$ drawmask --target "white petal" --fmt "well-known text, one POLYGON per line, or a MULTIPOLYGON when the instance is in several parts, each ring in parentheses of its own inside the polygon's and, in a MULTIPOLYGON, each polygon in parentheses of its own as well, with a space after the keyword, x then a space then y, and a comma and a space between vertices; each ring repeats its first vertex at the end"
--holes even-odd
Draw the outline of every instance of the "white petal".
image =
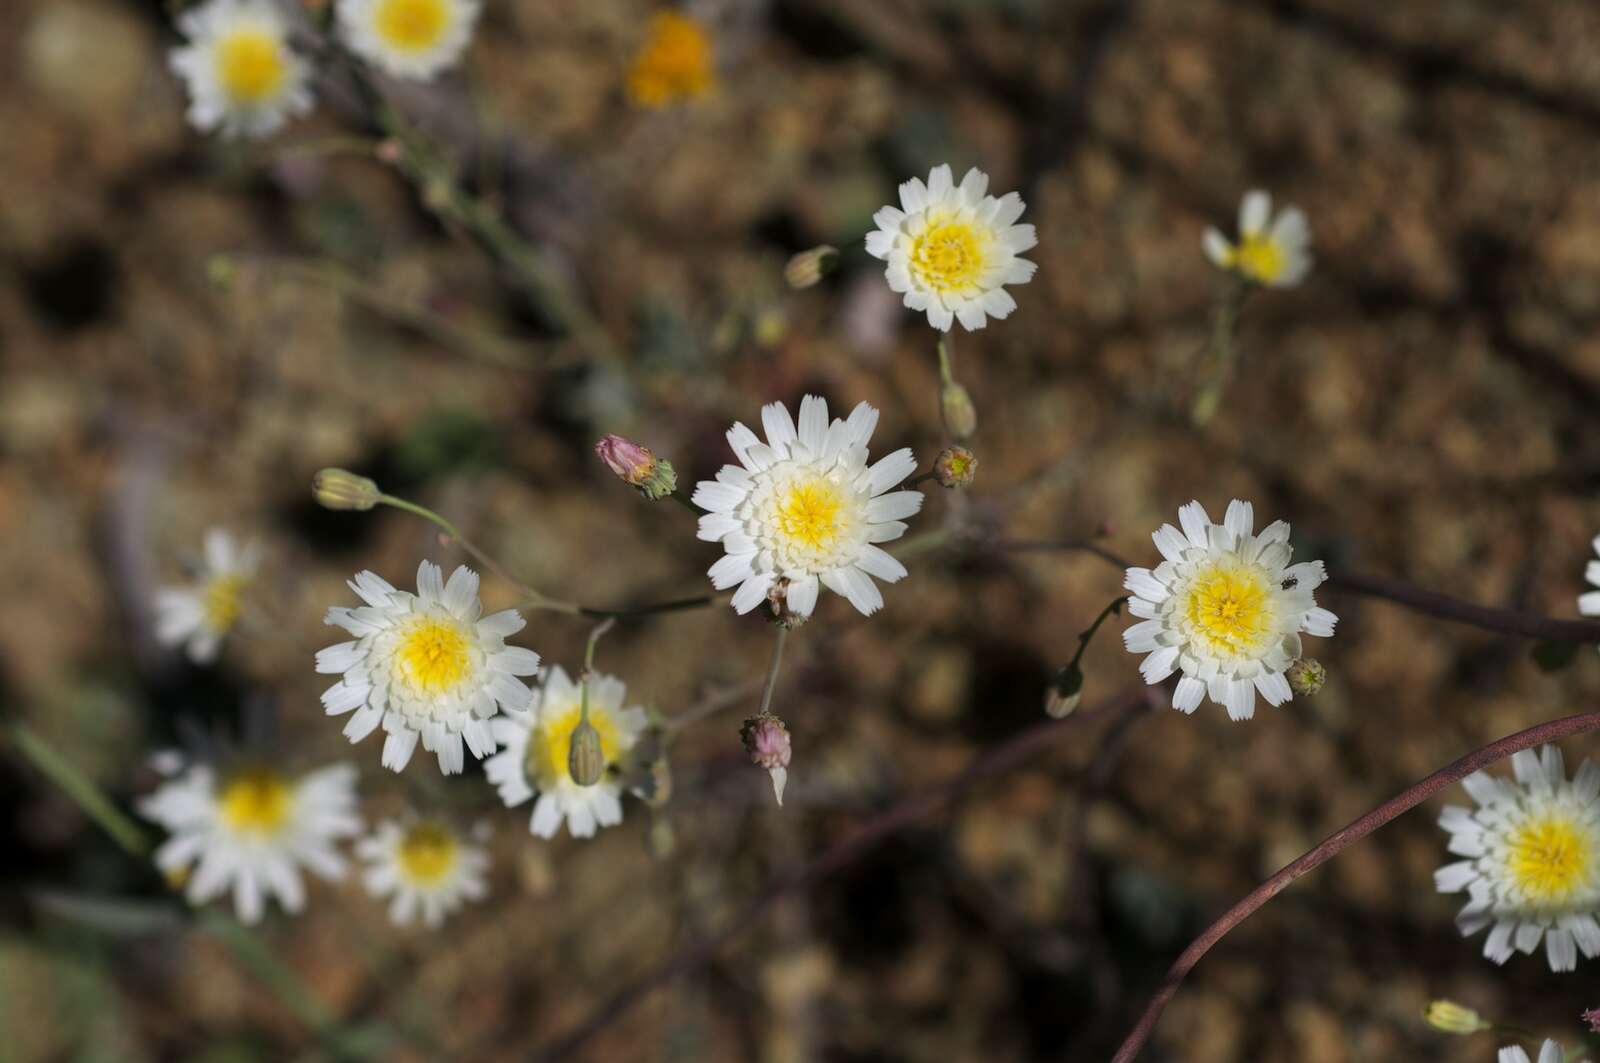
POLYGON ((883 457, 871 467, 867 485, 869 493, 874 496, 882 494, 900 483, 916 470, 916 461, 911 450, 907 448, 902 448, 883 457))
POLYGON ((1269 194, 1262 190, 1256 189, 1247 192, 1241 202, 1238 222, 1239 232, 1242 237, 1248 238, 1260 235, 1267 225, 1271 210, 1271 200, 1269 194))
POLYGON ((742 615, 748 613, 765 600, 775 579, 774 573, 754 573, 745 578, 739 589, 734 595, 731 603, 736 612, 742 615))

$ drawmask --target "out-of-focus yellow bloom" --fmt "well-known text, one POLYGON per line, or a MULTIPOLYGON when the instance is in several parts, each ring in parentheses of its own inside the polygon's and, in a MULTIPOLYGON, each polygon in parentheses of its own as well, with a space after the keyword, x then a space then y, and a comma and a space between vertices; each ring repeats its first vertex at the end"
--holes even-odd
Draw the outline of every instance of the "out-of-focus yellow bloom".
POLYGON ((649 38, 635 57, 627 78, 627 94, 634 103, 646 107, 664 107, 680 101, 700 98, 709 93, 714 84, 713 56, 710 38, 705 28, 692 18, 675 12, 660 12, 651 19, 649 38))

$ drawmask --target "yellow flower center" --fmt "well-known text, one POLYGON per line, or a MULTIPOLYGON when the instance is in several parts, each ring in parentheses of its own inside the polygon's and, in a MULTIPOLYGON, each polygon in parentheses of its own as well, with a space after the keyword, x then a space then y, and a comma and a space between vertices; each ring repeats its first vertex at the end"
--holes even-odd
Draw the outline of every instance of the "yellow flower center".
POLYGON ((436 45, 448 28, 450 21, 450 0, 383 0, 376 9, 374 15, 374 28, 385 44, 396 50, 410 52, 424 51, 436 45))
POLYGON ((231 629, 241 612, 244 594, 249 582, 245 577, 237 575, 218 576, 208 581, 203 592, 202 606, 205 624, 214 632, 225 632, 231 629))
POLYGON ((840 531, 840 515, 844 500, 838 485, 824 479, 818 478, 793 484, 777 508, 778 530, 792 542, 814 548, 826 547, 836 539, 840 531))
MULTIPOLYGON (((570 706, 553 714, 545 713, 530 737, 524 764, 525 775, 545 786, 558 782, 570 780, 569 761, 571 738, 581 719, 581 703, 575 700, 570 706)), ((609 713, 597 712, 591 701, 588 721, 599 735, 602 757, 608 767, 616 762, 619 754, 620 736, 616 721, 609 713)))
POLYGON ((223 90, 237 104, 251 105, 263 103, 278 93, 288 76, 288 66, 282 44, 276 34, 262 29, 242 29, 230 34, 218 44, 215 54, 216 71, 223 90))
POLYGON ((1255 653, 1271 630, 1271 597, 1267 581, 1259 570, 1241 565, 1219 564, 1193 578, 1181 607, 1192 629, 1207 645, 1212 654, 1255 653))
POLYGON ((1282 275, 1286 266, 1286 259, 1279 245, 1263 234, 1245 238, 1233 254, 1232 259, 1238 270, 1246 276, 1262 283, 1270 283, 1282 275))
POLYGON ((1569 816, 1553 814, 1527 822, 1511 835, 1508 868, 1515 883, 1535 902, 1558 904, 1569 899, 1589 880, 1596 855, 1593 837, 1569 816))
POLYGON ((423 617, 413 622, 402 638, 396 653, 396 669, 399 678, 415 689, 431 695, 447 692, 463 680, 471 670, 471 659, 468 640, 456 622, 436 617, 423 617))
POLYGON ((910 267, 926 287, 941 295, 960 293, 975 287, 984 270, 987 257, 988 236, 968 220, 956 218, 931 222, 913 241, 909 257, 910 267))
POLYGON ((289 819, 293 793, 289 781, 275 771, 257 768, 245 771, 233 777, 222 790, 218 804, 222 820, 232 831, 269 837, 279 832, 289 819))
POLYGON ((450 873, 457 861, 459 844, 454 834, 439 824, 425 821, 412 826, 405 834, 398 848, 397 861, 401 872, 416 885, 435 886, 450 873))
POLYGON ((713 82, 712 51, 708 35, 697 21, 675 12, 660 12, 652 18, 649 39, 636 57, 627 77, 627 93, 634 102, 644 106, 661 107, 680 99, 698 98, 709 92, 713 82))

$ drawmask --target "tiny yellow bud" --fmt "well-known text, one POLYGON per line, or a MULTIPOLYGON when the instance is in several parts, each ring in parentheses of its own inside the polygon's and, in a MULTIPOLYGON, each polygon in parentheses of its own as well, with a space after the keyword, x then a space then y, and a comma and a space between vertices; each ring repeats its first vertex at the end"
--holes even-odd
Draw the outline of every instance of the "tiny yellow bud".
POLYGON ((326 468, 319 471, 313 479, 312 492, 317 503, 327 509, 343 511, 364 511, 372 509, 378 504, 381 493, 375 481, 340 468, 326 468))
POLYGON ((950 489, 970 486, 974 480, 979 461, 971 450, 962 446, 952 446, 944 449, 935 461, 934 468, 935 477, 942 487, 950 489))
POLYGON ((606 764, 598 731, 590 722, 584 720, 572 731, 568 759, 568 770, 573 781, 581 786, 592 786, 599 782, 605 773, 606 764))
POLYGON ((1426 1007, 1423 1014, 1425 1021, 1434 1028, 1443 1032, 1462 1035, 1468 1035, 1492 1029, 1492 1024, 1484 1020, 1476 1011, 1450 1000, 1435 1000, 1426 1007))
POLYGON ((1327 677, 1326 668, 1313 658, 1300 658, 1292 663, 1286 673, 1287 680, 1293 692, 1297 695, 1310 697, 1320 691, 1325 684, 1327 677))

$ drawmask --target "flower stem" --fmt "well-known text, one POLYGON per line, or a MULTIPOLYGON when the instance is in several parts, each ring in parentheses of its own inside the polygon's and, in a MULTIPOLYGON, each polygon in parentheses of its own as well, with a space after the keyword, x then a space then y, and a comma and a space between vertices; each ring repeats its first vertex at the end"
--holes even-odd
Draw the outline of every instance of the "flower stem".
POLYGON ((107 796, 102 789, 29 728, 19 722, 10 728, 13 743, 37 769, 54 783, 91 819, 131 856, 141 860, 147 858, 151 850, 151 844, 144 831, 107 796))
POLYGON ((789 631, 787 627, 779 626, 763 688, 759 714, 764 715, 768 714, 777 682, 785 644, 789 631))

